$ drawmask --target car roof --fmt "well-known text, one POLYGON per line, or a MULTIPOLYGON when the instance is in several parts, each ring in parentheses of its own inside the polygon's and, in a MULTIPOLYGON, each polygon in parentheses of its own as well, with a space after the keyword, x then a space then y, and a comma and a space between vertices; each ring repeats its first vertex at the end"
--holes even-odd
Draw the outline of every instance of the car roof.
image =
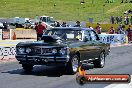
POLYGON ((56 28, 51 28, 51 30, 55 29, 53 30, 59 30, 57 29, 62 30, 94 30, 90 28, 86 28, 76 27, 54 27, 56 28))

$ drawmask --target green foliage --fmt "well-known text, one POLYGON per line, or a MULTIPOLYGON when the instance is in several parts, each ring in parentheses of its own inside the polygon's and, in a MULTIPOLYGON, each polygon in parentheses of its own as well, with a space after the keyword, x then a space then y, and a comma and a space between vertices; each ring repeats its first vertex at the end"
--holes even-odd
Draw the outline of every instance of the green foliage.
POLYGON ((89 16, 90 17, 94 18, 94 22, 109 22, 109 19, 111 15, 118 16, 123 16, 123 12, 132 8, 132 3, 121 3, 121 0, 113 0, 116 2, 112 3, 105 3, 105 0, 84 0, 85 2, 84 4, 80 4, 80 0, 0 0, 0 17, 17 17, 15 16, 22 17, 29 17, 33 18, 37 15, 47 15, 52 16, 58 20, 64 20, 68 21, 75 20, 88 21, 89 16))

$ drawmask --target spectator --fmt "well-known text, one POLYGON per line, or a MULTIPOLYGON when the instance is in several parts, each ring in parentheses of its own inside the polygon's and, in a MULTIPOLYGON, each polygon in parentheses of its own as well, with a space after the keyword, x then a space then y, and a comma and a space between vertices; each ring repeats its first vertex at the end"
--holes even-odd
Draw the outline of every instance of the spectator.
POLYGON ((130 24, 127 30, 126 31, 127 36, 129 33, 130 32, 132 31, 131 26, 130 24))
POLYGON ((125 34, 124 28, 125 30, 125 25, 119 25, 118 32, 118 34, 125 34))
POLYGON ((131 24, 132 26, 132 15, 130 19, 131 24))
POLYGON ((56 26, 54 27, 60 27, 60 23, 58 22, 56 22, 56 26))
POLYGON ((97 25, 95 29, 96 29, 96 33, 99 34, 101 34, 101 29, 102 29, 99 23, 97 23, 97 25))
POLYGON ((4 31, 9 31, 9 25, 6 21, 5 23, 4 21, 3 26, 4 31))
POLYGON ((80 21, 77 21, 75 26, 73 27, 81 27, 80 21))
POLYGON ((126 33, 128 37, 128 41, 132 41, 132 29, 130 24, 128 28, 126 31, 126 33))
POLYGON ((37 23, 35 28, 37 33, 37 40, 41 40, 41 38, 43 34, 43 33, 46 29, 47 28, 43 25, 42 24, 41 20, 38 24, 37 23))
POLYGON ((109 34, 115 34, 115 30, 114 27, 111 27, 109 31, 109 34))
POLYGON ((118 25, 119 21, 119 17, 116 17, 116 22, 118 25))
POLYGON ((61 26, 62 27, 69 27, 67 23, 65 22, 63 22, 61 26))
POLYGON ((129 25, 129 17, 127 15, 126 20, 126 25, 129 25))
POLYGON ((119 19, 120 24, 122 24, 122 19, 123 19, 121 15, 119 19))
POLYGON ((125 15, 124 20, 124 24, 127 25, 127 17, 125 15))
POLYGON ((113 25, 115 21, 114 16, 111 16, 111 22, 113 25))

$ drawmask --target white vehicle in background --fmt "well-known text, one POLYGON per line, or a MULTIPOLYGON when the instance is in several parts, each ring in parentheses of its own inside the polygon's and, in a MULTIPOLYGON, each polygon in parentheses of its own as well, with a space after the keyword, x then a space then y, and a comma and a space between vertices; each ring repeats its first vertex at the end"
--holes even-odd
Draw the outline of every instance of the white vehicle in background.
POLYGON ((41 16, 40 15, 39 20, 51 26, 55 26, 55 21, 53 17, 47 16, 41 16))

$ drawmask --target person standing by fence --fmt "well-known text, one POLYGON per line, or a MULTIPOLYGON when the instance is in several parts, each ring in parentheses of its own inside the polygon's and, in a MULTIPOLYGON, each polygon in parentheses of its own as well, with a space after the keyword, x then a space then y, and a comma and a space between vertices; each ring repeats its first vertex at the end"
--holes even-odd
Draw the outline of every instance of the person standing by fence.
POLYGON ((109 31, 109 34, 115 34, 115 30, 114 27, 111 27, 109 31))
POLYGON ((125 34, 124 28, 125 30, 125 25, 119 25, 119 27, 117 31, 119 31, 116 33, 121 34, 125 34))
POLYGON ((117 15, 116 20, 117 25, 118 24, 120 19, 119 18, 117 15))
POLYGON ((132 29, 130 24, 128 28, 126 31, 128 33, 126 33, 128 37, 128 41, 131 42, 132 40, 132 29))
POLYGON ((132 15, 130 19, 131 24, 132 26, 132 15))
POLYGON ((123 17, 121 15, 119 19, 120 23, 121 25, 122 23, 122 21, 123 17))
POLYGON ((126 25, 129 25, 129 17, 127 15, 126 20, 126 25))
POLYGON ((99 23, 97 23, 97 25, 95 29, 96 29, 96 33, 99 34, 101 34, 101 29, 102 29, 99 23))
POLYGON ((111 16, 111 20, 110 20, 113 25, 115 23, 115 19, 114 16, 111 16))

